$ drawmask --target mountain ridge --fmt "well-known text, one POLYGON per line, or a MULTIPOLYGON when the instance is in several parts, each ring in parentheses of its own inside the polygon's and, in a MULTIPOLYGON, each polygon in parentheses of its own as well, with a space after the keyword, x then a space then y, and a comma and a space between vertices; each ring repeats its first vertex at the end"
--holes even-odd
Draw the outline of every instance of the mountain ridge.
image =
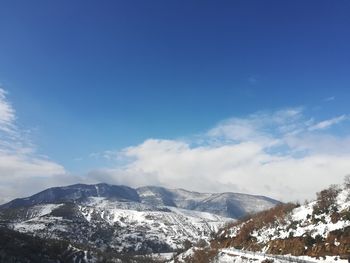
POLYGON ((129 201, 146 204, 152 206, 168 206, 186 209, 213 213, 213 207, 217 208, 214 213, 222 216, 232 218, 239 218, 248 213, 255 212, 259 207, 249 208, 254 201, 262 207, 271 207, 281 202, 265 196, 229 192, 219 193, 203 193, 181 189, 172 189, 159 186, 145 186, 134 188, 123 185, 115 185, 104 183, 96 184, 77 184, 59 187, 53 187, 46 189, 28 197, 22 198, 17 198, 7 203, 0 205, 0 210, 5 209, 30 206, 40 204, 56 203, 70 201, 77 202, 81 202, 90 197, 104 197, 112 200, 125 201, 129 201), (242 207, 248 207, 248 209, 242 209, 242 207))

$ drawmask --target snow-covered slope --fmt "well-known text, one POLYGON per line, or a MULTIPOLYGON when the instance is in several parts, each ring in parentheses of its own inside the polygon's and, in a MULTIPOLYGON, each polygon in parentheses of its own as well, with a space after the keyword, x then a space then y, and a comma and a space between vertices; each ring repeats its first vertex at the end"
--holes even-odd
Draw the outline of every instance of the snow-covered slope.
POLYGON ((317 246, 319 251, 327 250, 329 252, 341 251, 339 253, 350 252, 350 189, 344 189, 330 188, 320 192, 317 200, 294 208, 281 217, 275 216, 274 220, 257 227, 258 221, 254 227, 254 218, 250 221, 239 224, 227 230, 222 233, 225 237, 234 239, 241 234, 242 229, 246 229, 249 224, 251 228, 250 236, 254 241, 261 251, 275 252, 274 247, 278 247, 282 243, 286 244, 294 241, 294 245, 301 248, 295 250, 295 254, 304 254, 315 255, 317 246))
MULTIPOLYGON (((293 210, 277 228, 272 225, 266 226, 253 232, 252 236, 256 238, 258 242, 265 243, 270 240, 283 239, 290 237, 301 237, 305 235, 309 235, 313 238, 326 238, 330 232, 337 230, 342 230, 349 226, 350 226, 350 218, 346 215, 349 211, 350 203, 348 199, 349 194, 349 190, 345 189, 339 193, 335 201, 334 206, 330 208, 330 211, 323 211, 316 214, 314 210, 318 201, 314 201, 296 208, 293 210)), ((335 240, 335 245, 337 245, 337 241, 335 240)))
POLYGON ((50 205, 52 204, 34 206, 30 210, 38 216, 23 220, 17 220, 11 223, 11 227, 15 230, 22 232, 34 234, 41 237, 58 239, 67 238, 76 243, 86 242, 99 247, 110 247, 118 251, 160 252, 171 251, 182 248, 185 240, 193 242, 202 239, 208 240, 211 234, 218 230, 222 225, 230 219, 203 212, 192 212, 187 210, 170 207, 156 208, 146 205, 137 203, 112 201, 102 197, 93 197, 81 204, 64 204, 50 205))
POLYGON ((334 185, 318 193, 315 201, 303 205, 291 204, 282 204, 271 209, 257 214, 244 221, 239 221, 220 230, 209 246, 202 248, 195 247, 179 256, 177 262, 201 262, 203 256, 211 257, 208 262, 253 262, 262 258, 274 260, 273 262, 346 262, 350 255, 350 185, 343 188, 334 185))

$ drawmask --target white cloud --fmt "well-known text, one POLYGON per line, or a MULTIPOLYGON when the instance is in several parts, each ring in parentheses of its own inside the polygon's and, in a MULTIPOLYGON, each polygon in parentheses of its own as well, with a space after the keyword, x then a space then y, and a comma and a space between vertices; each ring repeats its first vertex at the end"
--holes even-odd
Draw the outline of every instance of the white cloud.
POLYGON ((207 135, 215 139, 229 141, 234 141, 238 142, 243 141, 251 141, 258 142, 266 146, 271 146, 276 144, 279 139, 276 135, 279 135, 283 133, 293 132, 299 129, 304 128, 305 124, 301 123, 300 120, 302 117, 302 108, 292 108, 288 109, 272 112, 259 112, 252 114, 245 118, 232 118, 224 121, 208 131, 207 135))
MULTIPOLYGON (((34 184, 38 178, 41 178, 42 182, 49 180, 56 175, 61 175, 65 173, 65 169, 60 165, 43 157, 36 154, 35 148, 31 141, 27 139, 25 132, 20 130, 16 124, 16 114, 13 107, 7 98, 7 93, 4 89, 0 88, 0 183, 0 203, 7 201, 10 199, 31 194, 35 191, 41 190, 38 183, 34 184)), ((45 185, 46 187, 50 185, 45 185)))
POLYGON ((321 130, 329 128, 334 125, 338 124, 348 119, 349 119, 346 115, 342 115, 340 116, 323 121, 320 122, 310 127, 309 128, 310 131, 321 130))
MULTIPOLYGON (((123 167, 116 169, 100 170, 97 177, 102 180, 107 177, 109 182, 114 182, 136 186, 148 184, 162 185, 170 187, 179 187, 199 191, 235 191, 270 196, 284 201, 309 199, 315 197, 315 192, 334 183, 341 183, 343 176, 350 172, 350 150, 345 151, 336 147, 345 143, 350 146, 350 137, 337 137, 330 134, 323 134, 315 133, 308 128, 315 124, 313 119, 305 117, 301 108, 271 112, 261 112, 250 115, 245 118, 233 118, 222 122, 201 136, 201 144, 194 144, 190 141, 149 139, 139 145, 126 148, 119 153, 130 161, 123 167), (329 148, 333 143, 337 146, 329 148)), ((91 173, 92 178, 96 173, 91 173)))

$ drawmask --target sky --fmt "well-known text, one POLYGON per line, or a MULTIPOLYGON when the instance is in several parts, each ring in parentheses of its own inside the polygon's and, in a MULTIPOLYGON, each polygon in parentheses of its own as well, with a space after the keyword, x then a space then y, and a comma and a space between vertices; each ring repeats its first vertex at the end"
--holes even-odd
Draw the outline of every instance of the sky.
POLYGON ((301 1, 253 1, 249 0, 225 1, 156 1, 120 1, 43 1, 5 0, 0 2, 0 204, 16 197, 23 197, 52 186, 82 183, 104 182, 134 186, 154 185, 208 192, 232 191, 269 196, 284 201, 312 199, 316 192, 331 184, 341 183, 345 175, 350 174, 350 15, 350 0, 328 1, 317 0, 301 1))

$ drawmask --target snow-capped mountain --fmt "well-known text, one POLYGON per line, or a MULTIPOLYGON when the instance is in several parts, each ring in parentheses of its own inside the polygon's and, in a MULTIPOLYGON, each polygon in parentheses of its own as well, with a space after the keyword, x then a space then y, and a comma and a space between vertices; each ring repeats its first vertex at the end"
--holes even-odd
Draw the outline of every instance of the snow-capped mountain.
POLYGON ((268 209, 279 203, 278 201, 262 196, 258 196, 236 193, 201 193, 188 191, 181 189, 169 189, 162 187, 148 186, 135 189, 125 186, 120 186, 104 184, 88 185, 82 184, 70 185, 72 186, 50 188, 27 198, 19 198, 5 204, 0 205, 0 209, 21 207, 39 204, 44 204, 66 202, 82 202, 88 198, 93 197, 102 197, 112 201, 124 201, 140 203, 153 207, 163 207, 167 206, 216 214, 222 216, 236 219, 249 214, 268 209))
POLYGON ((136 189, 124 186, 118 186, 105 184, 89 185, 78 184, 73 186, 51 188, 27 198, 16 199, 0 207, 0 216, 1 224, 16 231, 47 239, 61 239, 68 240, 73 244, 82 244, 105 251, 110 250, 120 253, 139 252, 137 253, 167 252, 182 249, 186 242, 195 243, 201 240, 209 240, 210 236, 226 223, 246 214, 264 210, 272 207, 279 202, 265 197, 231 193, 217 194, 191 192, 180 189, 173 190, 160 187, 143 187, 136 189))

